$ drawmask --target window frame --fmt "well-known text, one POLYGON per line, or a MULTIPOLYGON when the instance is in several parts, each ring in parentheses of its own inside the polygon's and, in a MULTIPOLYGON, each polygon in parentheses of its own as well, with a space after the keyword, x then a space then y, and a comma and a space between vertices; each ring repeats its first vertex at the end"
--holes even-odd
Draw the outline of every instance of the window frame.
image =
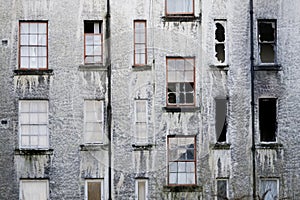
POLYGON ((257 51, 258 55, 258 61, 260 65, 273 65, 278 63, 277 59, 278 57, 277 40, 277 20, 275 19, 257 19, 257 37, 258 47, 257 51), (260 29, 259 27, 260 23, 270 23, 270 24, 274 23, 274 42, 260 41, 260 29), (275 46, 273 47, 274 53, 274 61, 272 62, 262 62, 261 57, 261 45, 263 45, 264 44, 272 44, 275 46))
POLYGON ((191 1, 192 5, 192 12, 168 12, 168 0, 165 0, 165 12, 166 16, 194 16, 195 10, 195 0, 188 0, 191 1))
POLYGON ((18 122, 19 130, 18 129, 19 136, 19 148, 22 149, 26 149, 35 150, 37 149, 48 150, 50 145, 49 146, 50 141, 49 134, 49 101, 47 100, 35 100, 29 99, 27 100, 19 100, 18 122), (22 135, 22 130, 21 115, 23 113, 28 113, 28 115, 36 113, 44 113, 42 112, 22 112, 22 103, 25 102, 30 102, 28 103, 37 102, 45 102, 46 104, 46 110, 47 120, 47 124, 24 124, 30 127, 35 125, 37 126, 42 125, 46 125, 46 134, 44 135, 36 135, 30 134, 26 135, 22 135), (22 136, 29 136, 30 138, 33 136, 37 136, 39 141, 39 137, 42 136, 46 136, 47 140, 47 142, 46 146, 40 146, 40 144, 39 144, 36 146, 29 145, 27 146, 22 145, 22 136))
POLYGON ((227 20, 225 19, 215 19, 214 22, 214 57, 214 62, 216 66, 220 66, 227 65, 228 63, 228 47, 227 42, 228 44, 227 33, 227 20), (222 42, 220 42, 216 39, 217 23, 221 24, 224 29, 224 41, 222 42), (222 62, 218 61, 217 54, 218 52, 216 51, 217 45, 219 45, 222 44, 224 45, 224 62, 222 62))
MULTIPOLYGON (((103 144, 104 142, 105 137, 104 136, 104 121, 105 123, 104 114, 104 100, 86 99, 84 101, 84 119, 83 117, 84 124, 83 128, 84 128, 83 132, 84 136, 83 135, 84 144, 103 144), (102 139, 102 141, 90 142, 88 142, 86 137, 87 132, 86 131, 87 123, 101 123, 101 132, 99 137, 103 138, 102 139), (87 116, 86 118, 87 112, 86 108, 87 106, 86 102, 89 102, 100 103, 101 111, 102 112, 98 114, 101 114, 102 121, 97 121, 97 119, 94 121, 87 121, 87 116)), ((93 111, 96 112, 98 111, 93 111)), ((96 133, 95 131, 94 133, 96 133)))
POLYGON ((280 190, 279 192, 280 188, 279 181, 279 178, 261 178, 259 182, 260 183, 259 188, 259 193, 261 194, 262 191, 260 190, 262 190, 261 185, 262 187, 262 182, 265 181, 276 181, 277 198, 279 199, 280 190))
MULTIPOLYGON (((101 20, 84 20, 84 64, 87 65, 99 65, 103 64, 103 60, 104 54, 103 49, 104 44, 103 43, 103 21, 101 20), (91 55, 87 55, 87 46, 90 46, 86 44, 86 36, 89 36, 87 35, 92 36, 100 35, 101 40, 99 41, 101 42, 99 46, 100 46, 101 54, 99 55, 95 54, 91 55), (86 33, 85 29, 86 23, 93 23, 93 26, 95 26, 95 23, 99 23, 99 33, 86 33), (100 62, 88 62, 86 61, 87 57, 93 57, 91 58, 95 59, 93 58, 98 56, 101 57, 100 62)), ((95 43, 93 43, 93 47, 95 47, 95 43)))
POLYGON ((49 181, 48 179, 20 179, 20 183, 18 184, 20 184, 19 193, 19 198, 20 200, 24 200, 22 196, 23 186, 24 183, 22 182, 37 182, 35 183, 42 182, 46 182, 46 190, 47 200, 51 198, 49 198, 50 194, 49 181))
POLYGON ((143 66, 147 65, 147 20, 134 20, 134 66, 143 66), (136 41, 136 37, 137 31, 136 26, 139 22, 140 23, 144 24, 144 39, 145 43, 137 43, 136 41), (136 60, 137 55, 143 55, 141 54, 136 53, 137 45, 144 45, 145 56, 144 54, 145 63, 137 63, 136 60))
MULTIPOLYGON (((168 186, 193 186, 197 185, 197 156, 196 139, 196 135, 168 135, 167 138, 167 176, 167 182, 168 186), (193 138, 194 142, 194 159, 192 160, 170 160, 170 139, 174 139, 176 138, 193 138), (170 183, 170 164, 174 162, 186 162, 184 163, 190 162, 194 163, 194 177, 195 183, 189 184, 178 184, 180 183, 174 184, 175 183, 170 183)), ((177 174, 179 173, 177 169, 177 174)))
POLYGON ((103 181, 104 183, 103 179, 85 179, 85 190, 84 195, 85 193, 84 199, 87 200, 88 200, 88 183, 100 183, 101 195, 101 196, 100 200, 103 200, 104 198, 104 186, 103 181))
MULTIPOLYGON (((218 184, 219 181, 225 181, 226 183, 226 197, 227 199, 228 197, 228 191, 229 187, 228 182, 229 182, 228 178, 217 178, 216 181, 216 186, 215 184, 216 191, 216 195, 215 200, 219 200, 219 197, 218 184)), ((224 198, 222 198, 221 196, 221 200, 226 199, 224 198)))
MULTIPOLYGON (((196 74, 195 61, 195 57, 187 57, 171 56, 167 56, 166 59, 166 105, 168 108, 185 107, 195 107, 196 103, 196 74), (168 74, 169 70, 169 66, 168 61, 171 60, 183 60, 184 62, 190 59, 192 60, 193 68, 193 93, 192 91, 193 97, 193 103, 180 103, 182 102, 176 103, 169 103, 169 93, 175 93, 173 92, 169 92, 169 83, 175 83, 176 85, 176 90, 175 92, 177 95, 178 91, 178 87, 180 87, 180 83, 187 84, 192 82, 169 82, 169 78, 168 74)), ((184 93, 187 94, 186 90, 185 89, 184 93)), ((175 95, 176 99, 178 98, 175 95)), ((179 92, 180 94, 180 91, 179 92)))
MULTIPOLYGON (((18 42, 18 69, 21 70, 47 70, 48 68, 48 21, 37 21, 29 20, 31 21, 20 20, 19 23, 18 42), (24 23, 31 24, 46 24, 46 44, 44 45, 37 45, 39 44, 33 45, 30 44, 26 45, 22 45, 21 35, 22 36, 27 34, 22 34, 21 24, 26 24, 24 23), (30 68, 30 61, 29 59, 29 64, 27 68, 22 67, 21 56, 22 58, 21 53, 22 53, 21 48, 23 46, 30 48, 28 47, 34 47, 38 48, 41 47, 45 47, 46 49, 46 56, 32 56, 29 54, 28 58, 33 57, 39 58, 40 57, 46 57, 45 64, 46 67, 44 68, 40 68, 38 67, 34 68, 30 68)), ((32 34, 29 30, 28 34, 29 36, 32 34)), ((37 36, 42 35, 37 32, 36 36, 37 34, 37 36)), ((37 67, 38 65, 38 58, 37 60, 37 67)))
POLYGON ((145 194, 145 200, 148 200, 148 179, 144 178, 138 178, 140 179, 136 179, 135 182, 135 200, 140 200, 139 197, 139 183, 144 182, 145 184, 145 192, 144 190, 145 194))
POLYGON ((135 129, 134 134, 135 132, 135 144, 140 145, 144 145, 149 143, 148 122, 148 100, 146 99, 136 99, 134 102, 134 115, 135 125, 135 129), (143 122, 138 121, 137 110, 137 103, 139 102, 143 102, 145 107, 145 121, 143 122), (137 124, 141 124, 139 123, 145 123, 146 128, 145 132, 146 130, 145 137, 146 135, 145 141, 141 141, 141 140, 138 136, 139 134, 137 132, 137 124))

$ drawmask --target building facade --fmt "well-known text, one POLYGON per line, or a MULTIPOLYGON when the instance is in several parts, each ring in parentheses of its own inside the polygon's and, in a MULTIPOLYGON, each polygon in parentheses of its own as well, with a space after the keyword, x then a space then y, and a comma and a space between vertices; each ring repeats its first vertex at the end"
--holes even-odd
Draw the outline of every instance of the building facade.
POLYGON ((300 18, 297 14, 300 4, 298 0, 281 1, 253 0, 246 1, 232 0, 133 0, 129 1, 107 0, 16 0, 6 1, 2 0, 0 8, 1 17, 0 28, 1 49, 0 54, 0 80, 1 86, 0 111, 0 199, 42 200, 47 199, 93 200, 130 199, 142 200, 159 199, 217 199, 263 199, 267 200, 288 199, 295 200, 300 199, 300 188, 299 109, 300 91, 297 64, 300 58, 297 54, 300 28, 300 18))

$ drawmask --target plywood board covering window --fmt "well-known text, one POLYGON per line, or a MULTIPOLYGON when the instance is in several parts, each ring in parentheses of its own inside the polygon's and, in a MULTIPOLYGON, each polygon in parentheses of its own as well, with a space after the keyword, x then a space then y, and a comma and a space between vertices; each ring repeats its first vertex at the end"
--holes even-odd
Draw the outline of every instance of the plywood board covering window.
POLYGON ((102 180, 86 180, 86 195, 85 200, 102 200, 103 198, 103 189, 102 180))
POLYGON ((165 0, 166 3, 165 6, 166 15, 193 15, 194 13, 194 0, 165 0))
POLYGON ((20 148, 41 149, 48 148, 49 144, 48 125, 48 101, 28 100, 19 101, 19 122, 20 144, 20 148))
POLYGON ((21 180, 20 189, 20 200, 48 200, 49 198, 49 191, 48 180, 21 180))
POLYGON ((20 22, 19 27, 19 69, 48 69, 47 57, 48 59, 48 26, 47 22, 20 22))
POLYGON ((217 196, 216 200, 221 200, 228 199, 227 194, 228 180, 226 179, 217 179, 217 196))
POLYGON ((146 20, 135 20, 134 23, 134 65, 137 66, 146 65, 147 63, 147 37, 146 20))
POLYGON ((100 21, 85 21, 84 24, 84 47, 85 51, 84 56, 84 60, 85 64, 99 64, 103 62, 103 43, 102 26, 102 22, 100 21))

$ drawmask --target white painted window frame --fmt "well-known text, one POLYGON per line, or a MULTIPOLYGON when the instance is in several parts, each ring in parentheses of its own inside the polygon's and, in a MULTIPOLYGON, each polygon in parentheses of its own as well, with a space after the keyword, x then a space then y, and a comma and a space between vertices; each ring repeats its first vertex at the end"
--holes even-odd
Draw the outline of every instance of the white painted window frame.
POLYGON ((104 183, 103 179, 86 179, 85 182, 85 195, 84 199, 87 200, 88 200, 88 183, 92 182, 96 182, 99 183, 100 181, 101 187, 101 199, 99 200, 104 200, 104 188, 103 181, 104 183))
POLYGON ((135 144, 141 145, 150 143, 149 142, 148 127, 148 100, 146 99, 138 99, 134 101, 134 112, 135 128, 134 132, 135 144), (138 121, 137 112, 137 103, 139 102, 143 102, 145 107, 145 121, 141 122, 138 121), (145 123, 146 129, 145 137, 145 141, 142 141, 139 136, 139 133, 137 133, 137 124, 139 123, 145 123))
POLYGON ((145 200, 148 200, 148 179, 136 179, 135 182, 135 200, 139 200, 139 192, 138 194, 139 188, 139 183, 144 182, 145 184, 145 200))
MULTIPOLYGON (((47 200, 51 199, 49 197, 49 180, 45 179, 21 179, 20 182, 19 197, 20 200, 25 200, 27 199, 23 199, 22 195, 23 187, 24 182, 46 182, 46 190, 47 200)), ((42 200, 44 199, 40 199, 38 200, 42 200)))

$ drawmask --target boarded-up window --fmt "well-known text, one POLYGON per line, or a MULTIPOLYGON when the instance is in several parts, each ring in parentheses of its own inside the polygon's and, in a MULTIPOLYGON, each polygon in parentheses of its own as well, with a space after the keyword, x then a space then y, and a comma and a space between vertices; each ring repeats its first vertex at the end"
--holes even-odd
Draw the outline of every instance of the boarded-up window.
POLYGON ((84 60, 85 64, 93 64, 102 63, 103 59, 103 51, 102 53, 103 48, 102 35, 102 31, 101 26, 102 28, 102 22, 100 21, 85 21, 84 26, 84 34, 85 36, 84 41, 85 49, 84 60))
POLYGON ((102 198, 102 184, 101 180, 89 180, 87 181, 86 182, 86 200, 101 200, 102 198))
POLYGON ((190 15, 194 14, 194 0, 166 0, 166 15, 190 15))
POLYGON ((279 198, 278 184, 278 180, 276 179, 262 179, 260 185, 260 197, 265 200, 278 200, 279 198))
POLYGON ((134 23, 134 65, 137 66, 141 65, 145 65, 147 61, 146 38, 146 20, 135 20, 134 23))
POLYGON ((169 163, 168 172, 169 172, 168 183, 170 185, 183 185, 196 184, 196 159, 195 140, 195 136, 168 136, 168 159, 169 163))
POLYGON ((277 99, 275 98, 260 98, 259 101, 259 120, 260 136, 260 140, 263 142, 274 142, 276 141, 277 123, 277 99))
POLYGON ((215 54, 216 64, 225 64, 226 62, 226 34, 226 20, 215 20, 215 54))
POLYGON ((147 200, 147 180, 139 179, 140 180, 136 180, 136 195, 135 193, 136 198, 134 199, 139 200, 147 200))
POLYGON ((221 179, 219 180, 217 180, 217 200, 224 200, 228 199, 227 196, 227 180, 221 179))
POLYGON ((49 148, 48 121, 48 101, 28 100, 23 100, 19 102, 19 122, 20 144, 20 148, 28 148, 32 149, 41 148, 49 148))
POLYGON ((85 110, 84 115, 84 123, 85 121, 84 128, 84 137, 85 143, 102 143, 103 141, 103 103, 102 101, 94 100, 85 100, 85 104, 84 106, 85 110))
POLYGON ((275 63, 276 61, 276 20, 259 20, 258 23, 258 32, 259 52, 260 62, 263 63, 275 63))
POLYGON ((215 99, 216 108, 215 119, 215 125, 217 142, 226 142, 227 123, 227 99, 225 98, 217 98, 219 99, 215 99))
POLYGON ((147 100, 136 100, 135 103, 135 142, 138 144, 143 144, 148 143, 148 139, 147 122, 147 100))
POLYGON ((20 189, 20 200, 48 200, 49 198, 48 184, 48 180, 21 180, 20 189))

